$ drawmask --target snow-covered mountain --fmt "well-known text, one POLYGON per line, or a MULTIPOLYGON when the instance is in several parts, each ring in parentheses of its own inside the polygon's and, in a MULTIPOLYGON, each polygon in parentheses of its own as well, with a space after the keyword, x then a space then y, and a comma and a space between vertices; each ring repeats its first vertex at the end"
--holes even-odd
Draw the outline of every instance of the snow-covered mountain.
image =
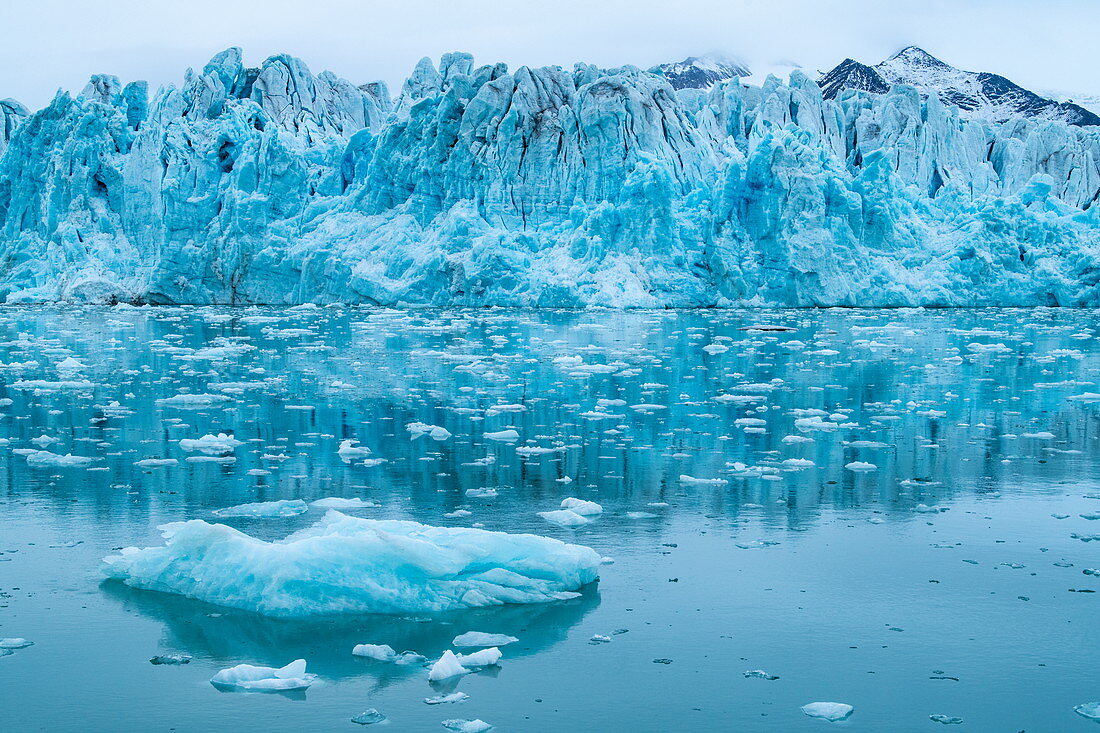
POLYGON ((729 78, 706 89, 675 90, 663 74, 633 68, 475 66, 468 53, 421 60, 394 100, 382 84, 360 86, 281 54, 250 68, 232 48, 181 82, 150 94, 146 84, 97 75, 79 96, 61 93, 45 108, 25 117, 17 105, 2 106, 7 149, 0 156, 0 301, 129 301, 163 303, 345 303, 467 306, 1014 305, 1100 305, 1100 129, 1018 116, 1001 123, 970 119, 955 108, 894 80, 886 93, 846 92, 828 100, 816 82, 800 70, 753 87, 729 78))
POLYGON ((1100 116, 1100 94, 1080 94, 1057 90, 1043 90, 1036 93, 1059 102, 1067 102, 1075 104, 1091 112, 1100 116))
POLYGON ((707 89, 719 82, 733 78, 750 76, 750 69, 744 61, 715 54, 710 54, 699 57, 689 57, 681 62, 661 64, 655 68, 667 78, 674 89, 686 89, 690 88, 707 89))
POLYGON ((958 106, 965 116, 999 122, 1018 117, 1055 120, 1078 126, 1100 125, 1100 115, 1071 102, 1059 102, 1031 92, 996 74, 960 70, 934 57, 920 48, 911 45, 875 66, 868 66, 847 58, 819 80, 826 99, 835 99, 843 90, 852 89, 880 93, 897 84, 907 84, 916 87, 924 98, 933 93, 946 103, 958 106))

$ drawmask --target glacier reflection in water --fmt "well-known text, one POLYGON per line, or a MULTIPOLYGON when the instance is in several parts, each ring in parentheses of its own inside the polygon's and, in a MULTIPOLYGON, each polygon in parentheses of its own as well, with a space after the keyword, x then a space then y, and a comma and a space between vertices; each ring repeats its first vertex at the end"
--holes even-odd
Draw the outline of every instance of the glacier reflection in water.
POLYGON ((341 729, 366 708, 378 708, 403 729, 433 729, 446 717, 482 718, 503 729, 696 730, 812 729, 800 706, 823 699, 855 705, 847 725, 862 730, 926 729, 930 715, 960 716, 973 729, 1071 729, 1089 724, 1071 709, 1096 697, 1100 674, 1086 662, 1100 650, 1095 589, 1100 509, 1096 456, 1099 352, 1095 314, 1068 310, 886 311, 404 311, 373 309, 29 308, 0 309, 0 466, 0 636, 34 640, 0 660, 0 704, 14 729, 152 730, 341 729), (599 584, 574 601, 424 617, 379 617, 278 621, 100 581, 98 560, 120 546, 160 544, 157 524, 193 518, 220 521, 270 540, 317 520, 320 509, 284 519, 214 518, 212 510, 242 503, 333 497, 362 497, 361 516, 544 534, 587 545, 614 559, 599 584), (455 635, 470 630, 512 634, 501 668, 453 684, 471 699, 434 707, 424 670, 353 658, 351 645, 374 642, 438 657, 455 635), (220 668, 241 663, 280 666, 300 656, 321 681, 299 698, 217 693, 205 681, 220 668), (574 530, 541 519, 568 496, 599 502, 605 513, 574 530), (223 433, 243 443, 227 453, 181 442, 223 433), (191 654, 189 665, 154 667, 146 661, 155 654, 191 654), (85 465, 61 465, 69 453, 94 459, 85 465), (58 679, 82 680, 57 696, 58 679), (337 450, 348 439, 371 451, 337 450), (758 668, 779 680, 742 676, 758 668))

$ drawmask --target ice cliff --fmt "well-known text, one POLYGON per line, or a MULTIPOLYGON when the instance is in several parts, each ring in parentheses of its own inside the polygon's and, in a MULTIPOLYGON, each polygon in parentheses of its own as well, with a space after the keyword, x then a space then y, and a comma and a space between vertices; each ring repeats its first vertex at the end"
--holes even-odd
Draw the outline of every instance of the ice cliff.
POLYGON ((77 97, 62 93, 34 115, 10 101, 0 103, 0 294, 9 302, 67 299, 192 303, 269 303, 328 302, 483 306, 976 305, 1100 305, 1100 130, 1026 119, 983 123, 902 83, 882 95, 849 89, 830 99, 802 72, 753 87, 728 79, 709 89, 674 90, 661 74, 637 69, 476 67, 466 53, 421 61, 394 99, 380 83, 358 86, 326 72, 314 76, 299 59, 279 55, 249 69, 231 48, 176 86, 149 93, 146 84, 97 75, 77 97))

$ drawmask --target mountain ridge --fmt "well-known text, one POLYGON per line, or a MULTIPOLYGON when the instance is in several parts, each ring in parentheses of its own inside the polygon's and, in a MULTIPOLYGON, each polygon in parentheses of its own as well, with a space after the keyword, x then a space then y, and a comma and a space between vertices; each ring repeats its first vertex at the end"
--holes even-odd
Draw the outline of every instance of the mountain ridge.
POLYGON ((1078 126, 1100 125, 1100 116, 1077 104, 1050 99, 1023 88, 1004 77, 993 73, 964 71, 948 64, 916 46, 907 46, 877 65, 869 66, 848 58, 818 79, 826 98, 833 99, 848 89, 878 93, 897 84, 906 84, 916 87, 924 98, 934 93, 947 103, 957 106, 967 115, 996 122, 1003 122, 1015 116, 1056 120, 1078 126))

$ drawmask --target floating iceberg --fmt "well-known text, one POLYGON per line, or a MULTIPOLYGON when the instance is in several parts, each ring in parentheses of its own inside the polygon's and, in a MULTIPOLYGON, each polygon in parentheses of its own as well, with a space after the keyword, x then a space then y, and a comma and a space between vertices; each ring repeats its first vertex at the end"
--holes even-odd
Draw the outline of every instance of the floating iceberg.
POLYGON ((513 429, 505 429, 500 431, 484 433, 484 437, 487 439, 500 442, 513 442, 518 440, 520 436, 517 430, 513 429))
POLYGON ((266 667, 243 664, 219 671, 210 681, 214 686, 223 689, 234 689, 266 692, 304 690, 314 682, 315 675, 306 673, 306 660, 298 659, 281 668, 266 667))
POLYGON ((163 406, 186 408, 199 408, 208 407, 212 405, 227 402, 231 400, 228 396, 215 394, 179 394, 172 397, 157 399, 155 404, 163 406))
POLYGON ((455 692, 447 694, 439 695, 424 699, 425 704, 436 705, 440 704, 461 702, 469 698, 468 694, 461 692, 455 692))
POLYGON ((104 574, 138 588, 170 592, 221 605, 282 617, 301 617, 320 614, 433 612, 515 603, 536 603, 576 597, 580 587, 597 580, 600 556, 591 549, 535 535, 502 533, 476 529, 434 527, 409 521, 360 519, 331 511, 320 521, 279 541, 266 542, 229 527, 197 520, 162 525, 165 546, 127 549, 104 559, 104 574))
POLYGON ((367 501, 357 497, 350 498, 334 497, 328 497, 310 502, 310 505, 317 508, 343 510, 347 509, 376 508, 380 506, 377 502, 371 501, 367 501))
POLYGON ((244 504, 214 510, 212 514, 222 518, 239 517, 266 518, 282 518, 296 516, 307 511, 309 507, 303 500, 296 499, 244 504))
POLYGON ((470 673, 471 670, 462 665, 458 657, 452 651, 448 650, 431 667, 428 674, 428 679, 433 682, 440 681, 463 675, 470 673))
POLYGON ((142 459, 134 462, 134 465, 144 468, 152 468, 173 466, 178 465, 178 460, 173 458, 150 458, 146 459, 142 459))
POLYGON ((1088 719, 1100 721, 1100 702, 1090 702, 1078 705, 1074 707, 1074 711, 1079 715, 1088 719))
POLYGON ((597 503, 572 497, 564 499, 561 503, 561 508, 571 511, 582 516, 595 516, 603 513, 603 507, 597 503))
POLYGON ((21 649, 33 645, 33 642, 23 638, 13 637, 7 638, 0 638, 0 649, 21 649))
POLYGON ((451 644, 456 647, 497 647, 517 642, 518 638, 509 635, 470 631, 455 637, 451 644))
POLYGON ((565 509, 551 511, 539 512, 538 516, 551 523, 566 528, 572 528, 582 526, 588 524, 593 521, 590 517, 579 514, 571 510, 565 509))
MULTIPOLYGON (((61 455, 43 450, 27 450, 24 454, 29 465, 37 467, 62 468, 77 467, 86 467, 98 459, 92 457, 76 456, 69 454, 61 455)), ((12 452, 20 453, 24 451, 18 449, 12 452)))
POLYGON ((352 722, 362 725, 370 725, 382 723, 387 720, 385 715, 376 709, 372 708, 351 718, 352 722))
POLYGON ((211 455, 221 455, 233 452, 235 448, 243 444, 232 436, 223 433, 217 435, 207 434, 198 439, 180 439, 179 444, 184 451, 190 452, 197 451, 211 455))
POLYGON ((387 645, 363 644, 353 646, 352 655, 373 659, 380 661, 392 661, 398 657, 397 652, 391 647, 387 645))
POLYGON ((354 439, 345 439, 340 444, 337 452, 342 461, 348 463, 357 458, 366 458, 371 454, 371 450, 364 446, 357 446, 358 440, 354 439))
POLYGON ((408 423, 406 427, 412 439, 418 438, 426 434, 436 441, 445 441, 453 435, 448 430, 440 426, 431 425, 421 422, 408 423))
POLYGON ((822 719, 832 722, 838 722, 846 719, 851 715, 854 710, 853 706, 847 704, 834 702, 815 702, 804 705, 801 709, 804 714, 810 717, 822 719))
POLYGON ((442 722, 442 726, 447 729, 456 733, 485 733, 493 728, 493 726, 479 719, 468 720, 460 719, 450 719, 442 722))
POLYGON ((503 656, 499 649, 494 647, 484 649, 468 654, 460 654, 456 655, 457 660, 460 665, 466 668, 476 669, 478 668, 497 665, 503 656))

